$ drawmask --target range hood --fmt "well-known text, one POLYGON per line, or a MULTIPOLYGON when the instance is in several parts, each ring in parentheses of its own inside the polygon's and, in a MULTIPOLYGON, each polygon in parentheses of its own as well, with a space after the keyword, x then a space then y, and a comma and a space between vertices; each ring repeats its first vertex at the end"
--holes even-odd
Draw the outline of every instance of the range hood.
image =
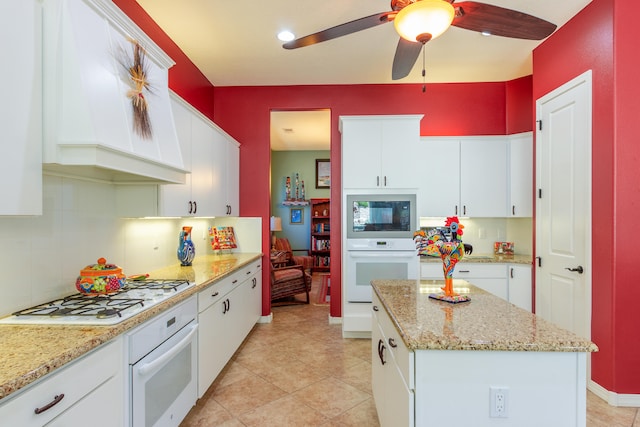
POLYGON ((185 183, 186 176, 169 97, 168 70, 175 63, 119 9, 109 0, 48 0, 43 2, 43 65, 44 69, 43 116, 44 131, 43 152, 43 170, 47 173, 93 179, 116 183, 185 183), (149 85, 140 93, 146 102, 151 134, 143 137, 134 128, 134 110, 130 91, 136 86, 127 71, 134 58, 135 45, 143 47, 145 78, 149 85))

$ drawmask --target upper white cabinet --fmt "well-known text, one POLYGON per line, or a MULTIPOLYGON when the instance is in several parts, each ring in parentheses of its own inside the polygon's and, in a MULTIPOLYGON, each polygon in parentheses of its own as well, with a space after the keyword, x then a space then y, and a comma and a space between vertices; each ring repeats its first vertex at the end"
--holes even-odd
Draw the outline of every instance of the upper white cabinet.
POLYGON ((190 173, 185 184, 169 184, 159 186, 159 216, 221 216, 233 214, 237 215, 238 185, 239 176, 238 143, 195 109, 175 95, 171 95, 172 105, 183 158, 190 173))
POLYGON ((177 217, 194 216, 201 217, 238 216, 239 184, 239 143, 198 111, 175 94, 171 92, 171 106, 174 113, 175 125, 181 149, 181 154, 185 161, 185 168, 190 171, 184 184, 140 185, 126 185, 118 186, 118 215, 129 217, 177 217))
POLYGON ((404 115, 400 116, 340 116, 340 129, 342 136, 342 188, 376 189, 395 188, 415 188, 420 178, 412 166, 412 153, 416 152, 419 141, 421 115, 404 115))
MULTIPOLYGON (((42 2, 43 12, 43 161, 45 170, 55 173, 118 183, 184 183, 186 174, 174 125, 168 90, 168 70, 174 63, 139 27, 110 0, 49 0, 42 2), (136 130, 136 121, 131 99, 136 96, 136 84, 129 74, 129 67, 134 65, 134 47, 136 41, 144 50, 144 74, 149 90, 142 89, 151 130, 151 136, 142 136, 136 130)), ((20 39, 26 32, 22 30, 9 35, 7 40, 20 39)), ((27 86, 24 79, 10 79, 13 83, 23 89, 27 86)), ((13 12, 5 15, 9 19, 14 16, 13 12)))
POLYGON ((533 154, 532 133, 528 132, 521 134, 513 135, 509 136, 509 201, 509 210, 508 215, 512 217, 531 217, 533 206, 533 154))
POLYGON ((4 183, 0 189, 0 215, 42 215, 42 120, 41 116, 42 94, 42 66, 41 61, 42 45, 41 16, 42 2, 35 0, 26 0, 18 2, 0 2, 0 36, 4 41, 2 49, 5 65, 0 68, 0 92, 2 96, 0 107, 0 126, 3 142, 0 146, 0 176, 4 183))
POLYGON ((505 217, 507 213, 507 143, 502 136, 496 137, 423 137, 416 152, 417 166, 413 173, 419 173, 421 178, 418 182, 419 194, 418 215, 425 217, 429 216, 434 217, 455 215, 473 217, 505 217))

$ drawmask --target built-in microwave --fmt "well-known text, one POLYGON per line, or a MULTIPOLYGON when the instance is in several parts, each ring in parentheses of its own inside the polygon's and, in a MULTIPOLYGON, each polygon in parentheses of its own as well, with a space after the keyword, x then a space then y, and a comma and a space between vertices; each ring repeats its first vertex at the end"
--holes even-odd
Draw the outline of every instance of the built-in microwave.
POLYGON ((346 239, 356 239, 363 238, 370 239, 399 238, 412 238, 417 226, 416 209, 416 194, 351 194, 346 196, 346 239))

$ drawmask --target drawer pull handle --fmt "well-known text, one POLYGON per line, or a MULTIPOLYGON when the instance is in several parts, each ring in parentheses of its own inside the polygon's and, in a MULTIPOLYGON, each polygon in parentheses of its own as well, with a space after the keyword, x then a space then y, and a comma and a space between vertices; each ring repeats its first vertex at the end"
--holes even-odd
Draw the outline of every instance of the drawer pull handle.
POLYGON ((219 293, 217 290, 215 293, 211 295, 211 297, 215 297, 219 295, 219 293))
POLYGON ((384 352, 385 348, 384 343, 381 339, 379 339, 378 346, 378 354, 382 365, 386 364, 386 362, 384 359, 384 352))
POLYGON ((377 311, 379 311, 379 308, 377 306, 373 306, 373 311, 379 312, 377 311))
POLYGON ((460 273, 468 273, 471 271, 469 270, 459 270, 460 273))
POLYGON ((257 285, 257 278, 253 278, 252 281, 252 289, 256 287, 257 285))
POLYGON ((44 406, 40 408, 37 408, 34 410, 35 414, 39 414, 44 412, 48 410, 57 404, 64 398, 64 394, 62 393, 60 394, 55 396, 53 401, 44 406))
POLYGON ((397 348, 397 345, 394 339, 393 338, 389 338, 388 341, 389 345, 393 348, 397 348))

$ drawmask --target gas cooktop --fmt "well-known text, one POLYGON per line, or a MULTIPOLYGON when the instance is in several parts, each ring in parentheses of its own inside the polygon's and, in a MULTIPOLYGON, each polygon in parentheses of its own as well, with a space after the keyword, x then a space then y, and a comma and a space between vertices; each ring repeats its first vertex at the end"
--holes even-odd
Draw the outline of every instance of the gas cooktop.
POLYGON ((128 280, 123 288, 113 294, 105 295, 88 295, 79 293, 21 310, 14 313, 10 316, 0 319, 1 324, 60 324, 113 325, 121 322, 174 296, 187 289, 191 284, 186 280, 164 279, 146 279, 144 280, 128 280))

